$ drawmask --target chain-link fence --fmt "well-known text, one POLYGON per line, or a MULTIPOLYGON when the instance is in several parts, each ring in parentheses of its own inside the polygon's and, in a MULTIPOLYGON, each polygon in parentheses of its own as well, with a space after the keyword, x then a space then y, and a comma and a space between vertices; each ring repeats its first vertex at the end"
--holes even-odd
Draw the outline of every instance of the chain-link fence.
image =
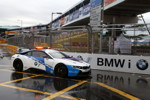
POLYGON ((91 34, 90 27, 88 26, 73 26, 71 27, 66 27, 62 29, 56 30, 50 30, 52 29, 46 30, 40 30, 40 32, 35 31, 31 32, 25 33, 22 35, 18 35, 14 37, 8 39, 8 43, 14 45, 21 47, 29 48, 31 49, 36 47, 37 46, 41 46, 48 47, 48 46, 55 49, 64 51, 75 52, 91 52, 91 34))
MULTIPOLYGON (((144 25, 146 24, 113 24, 105 25, 104 23, 104 25, 97 27, 93 27, 92 29, 93 34, 98 34, 99 38, 98 37, 99 45, 99 53, 119 54, 124 54, 141 55, 150 55, 150 37, 149 28, 150 24, 144 25)), ((94 45, 94 42, 93 43, 94 45)), ((94 50, 95 52, 95 49, 94 50)))
POLYGON ((82 26, 75 26, 62 28, 57 30, 53 30, 49 29, 50 30, 44 30, 36 31, 25 33, 22 35, 17 35, 8 39, 8 43, 14 45, 21 47, 29 48, 31 49, 36 47, 37 46, 48 46, 55 49, 60 50, 72 52, 78 52, 99 53, 120 54, 146 55, 150 55, 150 42, 149 27, 148 29, 149 25, 148 23, 147 27, 143 24, 116 24, 111 24, 107 25, 103 25, 98 27, 82 26))

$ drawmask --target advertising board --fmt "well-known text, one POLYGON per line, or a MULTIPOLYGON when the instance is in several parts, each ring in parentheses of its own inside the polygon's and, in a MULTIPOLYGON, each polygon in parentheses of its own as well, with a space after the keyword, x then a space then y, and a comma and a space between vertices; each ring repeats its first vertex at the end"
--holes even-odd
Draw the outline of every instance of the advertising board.
POLYGON ((52 28, 57 28, 61 26, 76 20, 81 18, 89 14, 90 14, 90 4, 86 4, 88 5, 83 5, 82 7, 67 15, 67 16, 55 21, 54 23, 53 21, 52 28))
POLYGON ((150 74, 150 57, 146 56, 138 56, 122 55, 116 55, 100 54, 96 54, 80 53, 70 53, 66 52, 70 55, 76 58, 78 58, 82 59, 90 64, 91 64, 91 69, 104 70, 111 71, 126 72, 131 73, 146 74, 150 74))
POLYGON ((99 26, 101 22, 101 5, 97 5, 99 6, 92 7, 90 13, 90 25, 93 26, 99 26))
POLYGON ((102 0, 90 0, 91 9, 92 8, 102 4, 102 0))
POLYGON ((118 0, 104 0, 105 4, 104 2, 105 6, 107 6, 116 1, 118 0))
POLYGON ((126 0, 104 0, 104 7, 105 5, 104 10, 105 10, 110 8, 118 4, 123 2, 124 1, 126 0))
POLYGON ((5 34, 12 34, 16 35, 20 33, 16 31, 5 31, 5 34))
POLYGON ((82 16, 88 15, 90 12, 90 4, 86 4, 88 5, 84 5, 82 11, 82 16))
POLYGON ((76 10, 73 14, 72 20, 74 20, 78 18, 79 18, 80 13, 79 10, 76 10))
MULTIPOLYGON (((72 12, 71 12, 67 15, 66 16, 68 17, 64 17, 64 21, 65 20, 63 24, 64 25, 75 21, 83 18, 88 15, 88 18, 91 14, 90 22, 91 20, 90 24, 94 26, 98 26, 100 25, 100 21, 99 20, 97 21, 93 21, 99 19, 100 19, 101 13, 101 5, 103 0, 90 0, 90 3, 85 5, 83 5, 79 8, 78 8, 72 12), (99 8, 97 7, 98 5, 99 7, 99 8)), ((104 10, 105 10, 125 1, 126 0, 104 0, 104 10)), ((53 22, 52 27, 53 28, 59 28, 62 24, 62 19, 58 19, 57 21, 53 22)))
POLYGON ((60 24, 61 26, 65 24, 65 18, 64 17, 60 19, 60 24))

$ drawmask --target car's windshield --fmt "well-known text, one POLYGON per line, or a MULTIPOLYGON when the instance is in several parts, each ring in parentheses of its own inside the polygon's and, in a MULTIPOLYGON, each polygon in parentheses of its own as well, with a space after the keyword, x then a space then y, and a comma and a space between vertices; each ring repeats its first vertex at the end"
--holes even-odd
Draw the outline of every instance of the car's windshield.
POLYGON ((53 51, 51 52, 47 52, 54 58, 69 58, 71 57, 62 52, 57 51, 53 51))

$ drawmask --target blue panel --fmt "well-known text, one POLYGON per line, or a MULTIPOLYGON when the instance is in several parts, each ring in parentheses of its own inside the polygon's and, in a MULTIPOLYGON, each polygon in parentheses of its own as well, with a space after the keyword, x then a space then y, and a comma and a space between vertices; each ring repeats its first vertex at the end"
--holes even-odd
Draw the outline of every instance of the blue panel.
POLYGON ((59 27, 60 22, 59 21, 59 20, 56 21, 52 23, 52 28, 56 28, 59 27))
POLYGON ((73 19, 73 14, 72 12, 69 16, 68 20, 70 23, 73 19))
POLYGON ((82 12, 83 16, 84 16, 90 13, 90 7, 88 3, 87 5, 83 6, 83 11, 82 12))
POLYGON ((102 4, 102 0, 90 0, 90 4, 92 8, 94 7, 102 4))
POLYGON ((76 69, 69 65, 66 65, 68 69, 68 76, 77 76, 79 74, 80 70, 76 69))
POLYGON ((73 14, 73 20, 77 19, 77 17, 78 19, 80 14, 79 10, 76 10, 73 14))

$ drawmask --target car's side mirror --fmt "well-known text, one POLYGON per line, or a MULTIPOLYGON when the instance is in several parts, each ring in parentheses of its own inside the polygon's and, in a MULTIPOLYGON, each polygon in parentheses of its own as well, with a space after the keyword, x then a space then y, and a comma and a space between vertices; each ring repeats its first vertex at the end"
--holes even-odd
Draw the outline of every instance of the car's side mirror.
POLYGON ((78 55, 80 56, 77 56, 78 61, 79 60, 83 60, 82 56, 78 55))

